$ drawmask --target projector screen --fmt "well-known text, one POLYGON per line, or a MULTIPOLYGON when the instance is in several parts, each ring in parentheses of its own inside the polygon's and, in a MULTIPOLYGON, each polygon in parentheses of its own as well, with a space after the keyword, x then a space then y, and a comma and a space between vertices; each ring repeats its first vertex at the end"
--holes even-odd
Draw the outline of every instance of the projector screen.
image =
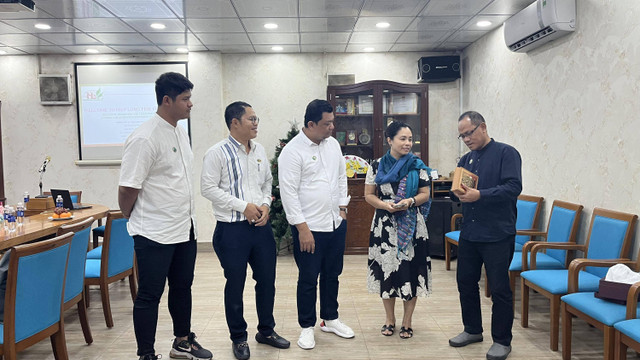
MULTIPOLYGON (((155 81, 164 72, 176 72, 187 76, 187 62, 168 62, 166 63, 75 63, 75 69, 80 161, 97 160, 121 160, 124 142, 132 131, 158 111, 155 93, 155 81)), ((183 126, 190 137, 190 128, 189 119, 179 120, 179 126, 183 126)))

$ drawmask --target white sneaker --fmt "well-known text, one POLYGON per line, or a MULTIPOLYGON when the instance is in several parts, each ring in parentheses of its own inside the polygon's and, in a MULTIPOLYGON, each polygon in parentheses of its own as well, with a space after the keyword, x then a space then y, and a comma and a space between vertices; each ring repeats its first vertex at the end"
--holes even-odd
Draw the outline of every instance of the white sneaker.
POLYGON ((352 329, 348 326, 343 323, 338 319, 333 320, 323 320, 320 325, 321 330, 325 332, 331 332, 341 337, 346 338, 353 338, 355 335, 352 329))
POLYGON ((312 327, 308 327, 302 329, 299 339, 297 343, 300 348, 307 350, 313 349, 315 347, 314 332, 314 328, 312 327))

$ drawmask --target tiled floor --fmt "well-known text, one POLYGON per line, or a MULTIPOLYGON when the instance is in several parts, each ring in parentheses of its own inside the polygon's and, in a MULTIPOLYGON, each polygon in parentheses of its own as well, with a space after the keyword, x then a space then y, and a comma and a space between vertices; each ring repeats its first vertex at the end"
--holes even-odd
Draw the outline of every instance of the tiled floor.
MULTIPOLYGON (((485 326, 485 341, 462 348, 449 347, 447 340, 462 330, 457 289, 455 283, 455 271, 446 271, 443 260, 433 259, 433 294, 428 298, 419 298, 413 320, 414 338, 402 341, 399 336, 385 337, 380 335, 380 328, 384 321, 384 311, 379 296, 366 293, 366 255, 345 255, 345 267, 340 283, 340 318, 356 332, 355 339, 342 339, 332 334, 322 333, 316 326, 316 347, 312 350, 302 350, 296 345, 299 329, 297 322, 295 296, 297 269, 292 255, 278 257, 275 314, 278 333, 291 341, 291 349, 279 350, 255 342, 254 337, 257 324, 253 293, 253 280, 248 276, 245 292, 245 317, 249 325, 249 343, 253 359, 485 359, 485 354, 491 344, 490 331, 490 299, 483 297, 482 304, 485 326)), ((92 301, 89 313, 94 342, 90 345, 85 345, 76 310, 67 311, 65 318, 67 344, 71 359, 137 359, 132 320, 132 305, 128 285, 125 281, 112 284, 110 290, 115 326, 109 329, 105 326, 98 289, 91 291, 92 301)), ((198 255, 193 293, 194 299, 192 328, 201 344, 214 352, 214 359, 234 359, 224 318, 223 295, 224 280, 217 256, 204 245, 198 255)), ((521 328, 518 309, 513 328, 513 351, 508 359, 561 359, 561 353, 549 351, 549 330, 548 301, 539 295, 532 294, 529 329, 521 328)), ((574 320, 573 353, 575 359, 602 359, 602 333, 579 320, 574 320)), ((156 351, 168 359, 172 335, 171 318, 166 310, 166 293, 162 300, 156 342, 156 351)), ((44 341, 18 354, 20 359, 54 359, 49 341, 44 341)), ((402 303, 396 302, 398 320, 402 315, 402 303)))

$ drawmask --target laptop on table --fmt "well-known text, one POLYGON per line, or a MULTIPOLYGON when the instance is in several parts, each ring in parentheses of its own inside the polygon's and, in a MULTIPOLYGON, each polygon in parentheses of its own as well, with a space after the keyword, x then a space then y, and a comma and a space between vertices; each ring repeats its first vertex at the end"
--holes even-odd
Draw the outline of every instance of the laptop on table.
POLYGON ((58 195, 62 196, 63 202, 63 207, 72 210, 76 210, 87 209, 93 207, 90 205, 86 205, 79 203, 73 203, 69 190, 55 189, 51 189, 50 191, 54 200, 54 203, 58 195))

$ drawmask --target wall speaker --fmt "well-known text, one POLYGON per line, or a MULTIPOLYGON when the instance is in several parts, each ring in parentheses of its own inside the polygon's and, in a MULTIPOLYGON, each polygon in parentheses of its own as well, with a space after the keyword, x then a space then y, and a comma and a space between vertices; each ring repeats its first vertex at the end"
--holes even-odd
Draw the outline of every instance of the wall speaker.
POLYGON ((423 57, 418 60, 418 82, 423 83, 441 83, 454 81, 460 77, 460 56, 435 56, 431 57, 423 57))
POLYGON ((41 104, 44 105, 67 105, 72 104, 70 82, 70 75, 59 75, 39 74, 39 84, 41 104))

